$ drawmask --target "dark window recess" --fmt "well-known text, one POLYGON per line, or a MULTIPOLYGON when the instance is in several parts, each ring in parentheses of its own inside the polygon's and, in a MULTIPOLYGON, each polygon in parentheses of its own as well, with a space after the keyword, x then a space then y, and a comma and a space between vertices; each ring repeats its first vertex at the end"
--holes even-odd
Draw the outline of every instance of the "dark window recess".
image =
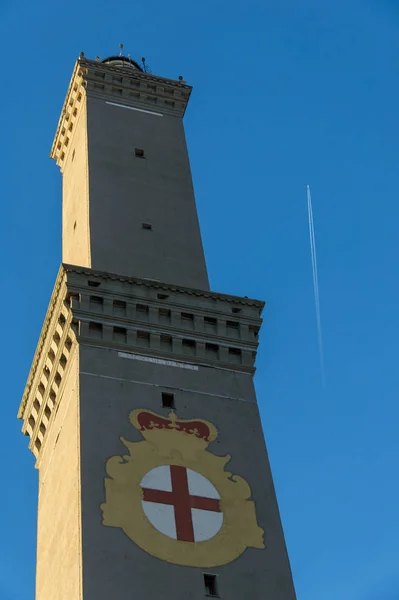
POLYGON ((167 335, 161 335, 160 338, 160 349, 166 351, 171 352, 173 348, 172 343, 172 337, 167 335))
POLYGON ((219 346, 217 344, 207 343, 206 342, 205 347, 206 351, 208 351, 212 353, 216 353, 217 354, 219 350, 219 346))
POLYGON ((101 338, 102 336, 102 324, 100 323, 94 322, 90 322, 89 325, 89 335, 93 336, 94 337, 101 338))
POLYGON ((233 356, 241 356, 241 350, 237 348, 229 348, 229 354, 233 356))
POLYGON ((255 338, 257 338, 259 333, 259 328, 251 326, 250 325, 249 330, 255 338))
POLYGON ((60 366, 61 364, 62 368, 65 368, 67 361, 67 359, 65 355, 63 353, 60 358, 60 366))
POLYGON ((226 327, 229 328, 234 329, 238 329, 239 327, 239 323, 235 321, 226 321, 226 327))
POLYGON ((192 322, 194 321, 194 315, 190 313, 181 313, 181 319, 184 320, 192 322))
POLYGON ((149 307, 146 305, 141 304, 137 304, 136 307, 136 309, 138 312, 147 313, 149 312, 149 307))
POLYGON ((163 309, 159 309, 159 318, 161 322, 169 322, 171 318, 171 312, 169 309, 165 309, 161 308, 163 309))
POLYGON ((217 586, 216 575, 204 574, 204 580, 205 592, 206 596, 219 597, 217 586))
POLYGON ((211 325, 216 326, 217 322, 216 318, 210 317, 204 317, 204 323, 208 325, 211 325))
POLYGON ((70 350, 72 346, 72 342, 71 338, 68 337, 65 342, 65 346, 68 351, 70 351, 70 350))
POLYGON ((66 321, 66 319, 64 315, 62 313, 59 318, 59 321, 58 321, 61 326, 64 326, 66 321))
POLYGON ((127 332, 126 328, 115 326, 114 325, 113 332, 113 338, 117 341, 126 342, 127 338, 127 332))
POLYGON ((196 344, 195 340, 187 339, 183 339, 182 342, 182 350, 184 354, 192 355, 194 356, 196 352, 196 344))
POLYGON ((114 308, 122 309, 126 309, 126 303, 125 301, 115 300, 114 299, 113 304, 114 308))
POLYGON ((162 405, 164 408, 168 408, 173 409, 175 408, 174 398, 174 394, 170 393, 162 393, 162 405))
POLYGON ((103 298, 98 296, 90 296, 90 302, 97 305, 102 306, 103 304, 103 298))
POLYGON ((88 285, 92 287, 98 287, 100 286, 100 282, 92 281, 88 281, 88 285))
POLYGON ((148 332, 138 331, 137 334, 137 339, 145 340, 149 341, 150 339, 150 334, 148 332))
POLYGON ((142 229, 148 230, 152 230, 152 224, 148 223, 142 223, 142 229))
POLYGON ((233 307, 232 310, 232 312, 236 314, 240 313, 242 309, 237 307, 233 307))
POLYGON ((54 362, 55 356, 55 354, 53 350, 51 349, 48 355, 49 358, 51 362, 54 362))
POLYGON ((157 298, 163 300, 168 298, 170 296, 166 294, 158 293, 157 296, 157 298))
POLYGON ((51 411, 49 407, 47 405, 44 412, 44 413, 47 418, 48 418, 48 420, 51 415, 51 411))
POLYGON ((195 348, 196 344, 195 340, 187 339, 183 339, 182 342, 183 347, 194 348, 195 348))
POLYGON ((141 158, 145 158, 144 149, 140 148, 135 148, 135 156, 141 158))

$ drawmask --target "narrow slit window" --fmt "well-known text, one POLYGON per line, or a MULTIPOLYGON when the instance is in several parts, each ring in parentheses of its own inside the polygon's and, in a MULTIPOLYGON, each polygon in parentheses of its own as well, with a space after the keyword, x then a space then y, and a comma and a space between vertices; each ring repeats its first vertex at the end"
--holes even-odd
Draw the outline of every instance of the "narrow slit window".
POLYGON ((152 230, 152 224, 148 223, 142 223, 142 229, 148 230, 152 230))
POLYGON ((145 158, 144 149, 140 148, 135 148, 135 156, 139 158, 145 158))
POLYGON ((219 597, 218 591, 217 588, 217 584, 216 575, 206 574, 204 574, 204 580, 205 594, 208 596, 215 597, 219 597))
POLYGON ((174 394, 170 393, 162 393, 162 405, 164 408, 168 408, 173 409, 175 408, 174 398, 174 394))

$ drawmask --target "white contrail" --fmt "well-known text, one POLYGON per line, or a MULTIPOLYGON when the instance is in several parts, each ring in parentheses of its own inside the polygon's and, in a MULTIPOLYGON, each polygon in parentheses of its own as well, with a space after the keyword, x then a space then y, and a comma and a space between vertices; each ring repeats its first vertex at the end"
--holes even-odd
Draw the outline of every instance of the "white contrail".
POLYGON ((314 227, 312 204, 310 188, 308 184, 307 187, 308 217, 312 266, 314 291, 316 316, 320 362, 321 374, 323 387, 325 387, 325 380, 324 357, 322 332, 321 323, 320 301, 319 296, 318 274, 314 227))

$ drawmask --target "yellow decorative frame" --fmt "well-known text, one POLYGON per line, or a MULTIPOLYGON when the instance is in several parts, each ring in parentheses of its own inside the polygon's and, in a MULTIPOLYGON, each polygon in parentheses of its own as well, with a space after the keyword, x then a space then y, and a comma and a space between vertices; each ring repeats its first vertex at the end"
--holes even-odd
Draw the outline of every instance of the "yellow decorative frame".
MULTIPOLYGON (((218 457, 205 450, 209 442, 192 434, 173 429, 154 429, 141 431, 145 441, 131 442, 124 438, 120 439, 130 452, 128 456, 113 456, 107 461, 106 470, 109 477, 105 479, 106 501, 101 507, 103 514, 103 525, 121 528, 129 538, 148 553, 168 562, 192 567, 211 567, 227 564, 242 554, 247 547, 264 548, 263 531, 257 524, 254 502, 250 501, 251 491, 247 482, 242 478, 223 470, 232 456, 218 457), (220 495, 220 508, 223 513, 223 524, 218 533, 210 540, 199 542, 184 542, 167 537, 156 529, 147 518, 142 507, 143 494, 140 483, 145 474, 152 469, 164 465, 176 465, 191 469, 206 477, 216 488, 220 495)), ((131 414, 130 419, 135 428, 139 428, 137 416, 146 409, 138 409, 131 414)), ((216 429, 211 423, 203 422, 207 424, 211 433, 208 439, 215 439, 217 435, 216 429)), ((177 418, 171 415, 173 422, 177 418)))

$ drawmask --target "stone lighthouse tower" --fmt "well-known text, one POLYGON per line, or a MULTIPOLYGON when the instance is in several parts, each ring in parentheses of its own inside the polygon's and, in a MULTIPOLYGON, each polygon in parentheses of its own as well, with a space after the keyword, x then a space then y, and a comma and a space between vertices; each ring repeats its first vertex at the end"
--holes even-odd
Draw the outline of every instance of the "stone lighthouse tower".
POLYGON ((19 412, 39 473, 36 600, 182 600, 215 597, 225 600, 295 600, 295 593, 253 386, 254 369, 263 301, 211 292, 201 240, 182 119, 192 90, 184 81, 154 76, 129 58, 118 56, 95 62, 81 55, 76 62, 51 151, 62 173, 62 263, 52 295, 19 412))

